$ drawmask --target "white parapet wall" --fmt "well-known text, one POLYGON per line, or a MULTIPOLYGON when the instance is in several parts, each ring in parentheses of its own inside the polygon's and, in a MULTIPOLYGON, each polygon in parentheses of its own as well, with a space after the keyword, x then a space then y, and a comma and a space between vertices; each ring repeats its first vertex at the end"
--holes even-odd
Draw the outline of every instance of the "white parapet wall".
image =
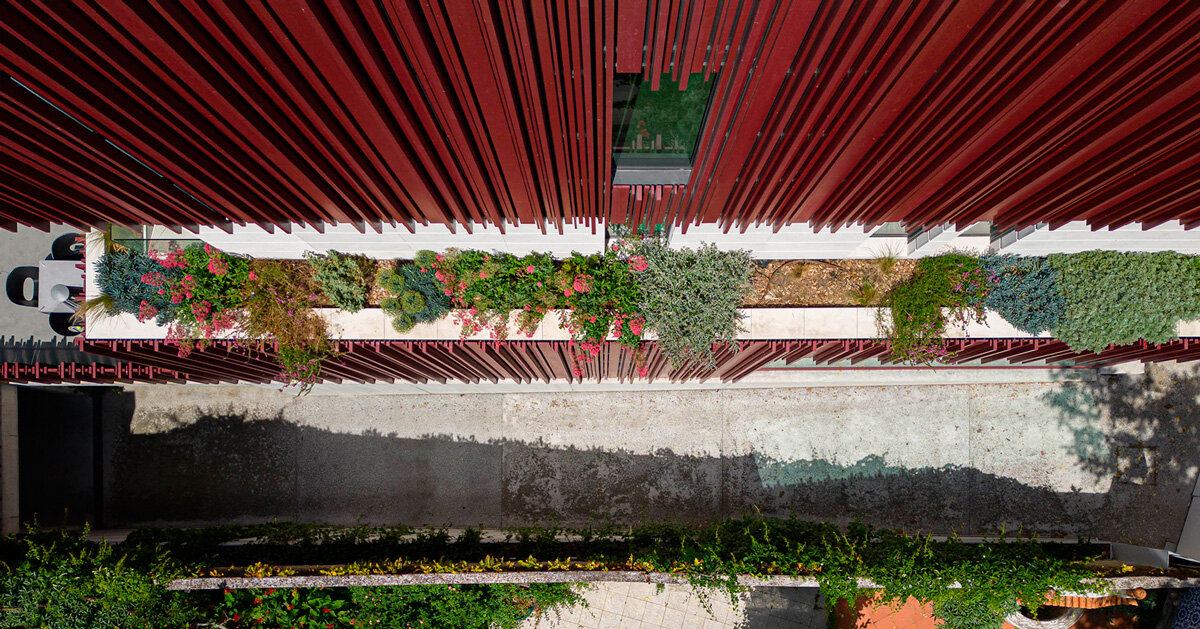
POLYGON ((1172 221, 1144 230, 1141 225, 1133 224, 1114 229, 1104 229, 1094 230, 1083 221, 1075 221, 1052 230, 1045 225, 1008 235, 995 244, 1001 253, 1042 256, 1054 253, 1075 253, 1093 250, 1110 250, 1130 252, 1144 252, 1175 251, 1187 254, 1200 254, 1200 229, 1186 230, 1179 221, 1172 221))
MULTIPOLYGON (((815 339, 869 339, 882 337, 877 320, 878 308, 829 307, 825 308, 747 308, 741 310, 743 331, 738 337, 744 340, 815 339)), ((392 328, 390 318, 378 308, 367 308, 355 313, 322 307, 319 311, 329 322, 333 337, 345 340, 461 340, 460 328, 449 315, 433 323, 419 324, 407 333, 398 333, 392 328)), ((103 315, 96 314, 89 317, 85 333, 86 338, 99 340, 110 339, 149 340, 166 338, 167 329, 150 321, 139 322, 133 314, 103 315)), ((947 336, 951 338, 1031 338, 1029 334, 1017 330, 996 314, 989 312, 985 322, 948 328, 947 336)), ((538 329, 530 336, 514 332, 509 336, 513 340, 568 340, 572 336, 561 327, 559 311, 550 311, 538 329)), ((1179 333, 1192 337, 1200 330, 1198 324, 1180 324, 1179 333)), ((490 340, 488 333, 482 332, 466 338, 470 340, 490 340)), ((515 313, 510 330, 516 330, 515 313)))
POLYGON ((512 253, 520 255, 534 251, 550 253, 556 256, 567 256, 573 251, 596 253, 604 247, 605 229, 603 224, 592 226, 565 226, 562 233, 551 227, 544 233, 535 225, 506 225, 503 233, 494 225, 474 224, 468 234, 466 227, 459 225, 454 234, 444 225, 417 226, 411 233, 406 227, 384 225, 380 233, 369 228, 363 233, 350 224, 326 225, 321 232, 312 227, 296 225, 289 234, 277 228, 272 234, 255 224, 234 227, 231 234, 216 228, 201 227, 198 235, 201 239, 225 251, 263 258, 302 258, 305 252, 324 252, 331 249, 346 253, 362 254, 379 259, 396 258, 411 259, 418 250, 427 249, 438 251, 451 247, 512 253))
MULTIPOLYGON (((756 259, 796 259, 873 258, 885 254, 907 259, 936 255, 952 249, 982 253, 990 249, 1005 253, 1040 255, 1098 250, 1137 251, 1173 251, 1200 255, 1200 230, 1187 230, 1176 220, 1148 229, 1135 224, 1115 229, 1093 230, 1083 222, 1073 222, 1053 230, 1045 225, 1010 233, 994 241, 988 235, 986 222, 958 230, 949 225, 934 228, 912 239, 900 234, 883 235, 881 230, 858 225, 816 230, 806 224, 790 225, 777 230, 769 225, 734 227, 727 231, 714 223, 671 228, 670 244, 675 247, 693 247, 709 242, 723 249, 745 249, 756 259)), ((477 224, 468 229, 460 225, 453 234, 445 225, 416 226, 414 233, 403 227, 383 226, 381 233, 371 229, 361 232, 351 225, 325 225, 322 230, 297 224, 289 234, 278 228, 273 234, 256 225, 234 226, 231 233, 209 227, 201 227, 197 237, 223 250, 257 257, 300 258, 308 251, 323 252, 331 249, 379 258, 411 258, 419 249, 469 248, 520 254, 536 251, 563 257, 574 251, 593 254, 605 247, 605 224, 565 226, 562 232, 550 227, 544 234, 537 226, 506 224, 503 233, 496 226, 477 224)))
POLYGON ((817 231, 806 225, 790 225, 775 231, 770 225, 750 226, 743 231, 735 226, 726 233, 720 226, 712 224, 691 225, 685 230, 677 226, 671 231, 670 242, 672 247, 695 247, 703 243, 712 243, 723 249, 742 249, 750 251, 755 259, 816 259, 872 257, 876 254, 867 247, 871 230, 859 225, 847 227, 834 231, 827 229, 817 231))

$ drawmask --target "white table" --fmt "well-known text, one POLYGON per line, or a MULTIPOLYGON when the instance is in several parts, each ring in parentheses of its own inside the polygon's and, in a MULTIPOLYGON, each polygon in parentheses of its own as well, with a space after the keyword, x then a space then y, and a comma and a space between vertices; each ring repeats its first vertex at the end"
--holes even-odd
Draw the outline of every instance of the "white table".
POLYGON ((38 292, 38 311, 44 313, 75 313, 75 306, 68 302, 57 301, 51 297, 51 289, 56 285, 62 284, 70 288, 82 288, 84 284, 84 270, 76 266, 83 265, 84 261, 58 260, 43 260, 39 262, 38 292))

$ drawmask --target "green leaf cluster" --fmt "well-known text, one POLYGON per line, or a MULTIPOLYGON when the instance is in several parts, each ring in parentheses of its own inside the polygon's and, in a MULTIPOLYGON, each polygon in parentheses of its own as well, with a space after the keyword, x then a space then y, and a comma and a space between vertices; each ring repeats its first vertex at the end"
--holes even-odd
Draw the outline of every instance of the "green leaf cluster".
POLYGON ((356 312, 367 306, 367 297, 370 290, 374 272, 374 265, 366 256, 344 254, 331 250, 326 254, 307 252, 306 256, 314 271, 314 277, 328 299, 340 309, 350 312, 356 312))
POLYGON ((982 319, 984 304, 991 280, 986 271, 980 268, 979 258, 962 254, 948 254, 919 259, 913 279, 893 288, 887 299, 892 320, 880 322, 890 341, 893 356, 902 361, 915 364, 934 362, 948 357, 944 337, 947 325, 952 321, 963 322, 982 319))
POLYGON ((739 309, 748 295, 753 264, 749 252, 741 250, 721 251, 713 244, 705 244, 696 249, 670 249, 659 239, 630 240, 632 255, 644 257, 648 267, 643 271, 634 273, 639 289, 636 309, 645 319, 647 326, 657 334, 660 349, 675 367, 694 365, 711 367, 715 362, 714 344, 721 343, 735 345, 742 328, 739 309))
POLYGON ((38 534, 31 533, 23 538, 6 540, 8 546, 17 546, 17 557, 0 564, 0 627, 38 627, 49 629, 186 627, 200 618, 197 609, 189 603, 187 596, 165 590, 161 583, 183 575, 167 556, 155 552, 150 562, 133 561, 107 544, 89 544, 84 533, 62 531, 38 534))
POLYGON ((980 265, 994 277, 994 283, 985 300, 986 307, 993 310, 1016 328, 1027 333, 1036 335, 1056 327, 1063 318, 1065 306, 1059 287, 1059 272, 1043 257, 1022 257, 1010 255, 991 255, 981 258, 980 265))
POLYGON ((1076 350, 1101 351, 1111 345, 1124 345, 1143 339, 1152 343, 1164 343, 1176 339, 1176 322, 1200 318, 1200 259, 1173 252, 1141 253, 1126 253, 1110 251, 1091 251, 1077 254, 1056 254, 1048 257, 1049 263, 1059 274, 1058 287, 1065 305, 1064 316, 1052 330, 1055 336, 1076 350))
MULTIPOLYGON (((399 269, 383 268, 378 271, 375 282, 391 295, 382 300, 380 305, 385 314, 393 317, 393 327, 400 333, 408 332, 418 323, 435 321, 445 316, 450 310, 450 300, 435 277, 435 270, 430 266, 421 266, 415 262, 401 265, 399 269)), ((417 257, 425 261, 434 253, 430 251, 421 251, 417 257)))

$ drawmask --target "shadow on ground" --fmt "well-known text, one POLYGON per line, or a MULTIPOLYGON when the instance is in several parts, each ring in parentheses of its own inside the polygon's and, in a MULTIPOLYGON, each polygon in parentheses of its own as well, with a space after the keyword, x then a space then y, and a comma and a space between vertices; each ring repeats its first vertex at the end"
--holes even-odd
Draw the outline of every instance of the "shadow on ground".
POLYGON ((1123 512, 1136 510, 1139 520, 1129 523, 1130 538, 1153 547, 1178 540, 1200 465, 1200 365, 1178 366, 1169 363, 1164 365, 1148 364, 1146 377, 1102 376, 1095 381, 1063 386, 1045 396, 1045 403, 1055 411, 1060 425, 1073 427, 1073 440, 1065 449, 1086 470, 1097 477, 1114 479, 1106 498, 1114 512, 1113 519, 1123 512))
POLYGON ((1193 374, 1186 378, 1155 378, 1143 384, 1125 377, 1088 384, 1065 383, 1047 400, 1063 422, 1079 427, 1065 449, 1071 465, 1082 459, 1092 474, 1113 479, 1107 492, 1055 491, 966 467, 905 469, 871 456, 847 465, 821 460, 774 461, 755 454, 726 457, 680 455, 666 448, 651 454, 565 447, 513 441, 473 442, 447 436, 404 438, 382 434, 344 434, 289 423, 279 417, 213 413, 153 434, 129 434, 133 396, 122 393, 103 430, 103 526, 167 525, 284 520, 503 527, 555 523, 572 526, 601 522, 663 521, 702 522, 749 512, 847 523, 855 519, 880 526, 940 534, 987 535, 1021 530, 1045 536, 1084 536, 1156 546, 1177 539, 1196 476, 1190 456, 1196 451, 1199 383, 1193 374))

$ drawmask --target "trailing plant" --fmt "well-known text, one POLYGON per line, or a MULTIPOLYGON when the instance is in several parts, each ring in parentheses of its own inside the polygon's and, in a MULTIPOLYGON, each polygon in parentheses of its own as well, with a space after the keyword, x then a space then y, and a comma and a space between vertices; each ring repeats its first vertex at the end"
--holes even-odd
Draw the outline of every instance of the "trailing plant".
POLYGON ((367 306, 367 298, 375 271, 373 263, 366 256, 344 254, 331 250, 326 254, 306 252, 305 256, 313 267, 315 279, 328 299, 339 308, 348 312, 356 312, 367 306))
POLYGON ((880 327, 891 342, 891 350, 894 357, 910 364, 926 364, 950 358, 944 335, 948 324, 984 320, 984 303, 994 279, 986 270, 980 267, 978 258, 962 254, 949 254, 919 259, 915 273, 911 280, 893 288, 887 299, 890 321, 881 316, 880 327))
MULTIPOLYGON (((941 541, 852 523, 845 531, 826 523, 758 517, 720 521, 699 529, 667 524, 578 530, 526 528, 509 531, 506 541, 484 541, 478 532, 468 531, 453 539, 443 530, 359 527, 343 528, 304 524, 279 524, 191 530, 139 530, 125 542, 157 553, 163 547, 195 566, 247 565, 250 559, 283 565, 337 563, 320 574, 388 574, 401 573, 583 570, 630 570, 674 573, 686 577, 701 593, 717 591, 736 596, 739 576, 800 575, 815 577, 830 602, 872 593, 884 602, 902 602, 910 596, 933 606, 952 629, 990 626, 1020 604, 1036 607, 1050 591, 1093 592, 1101 587, 1091 581, 1099 574, 1084 564, 1100 551, 1087 545, 1045 544, 1029 540, 999 539, 973 545, 954 539, 941 541), (858 588, 858 579, 872 580, 880 589, 865 591, 858 588), (238 546, 222 545, 232 539, 257 540, 238 546)), ((216 576, 240 576, 239 569, 209 568, 200 573, 216 576)), ((406 589, 399 598, 413 600, 425 596, 406 589)))
POLYGON ((1043 257, 1021 257, 1010 255, 989 255, 980 259, 980 267, 996 278, 985 300, 986 307, 995 311, 1016 328, 1027 333, 1036 335, 1053 328, 1061 321, 1064 313, 1064 302, 1058 285, 1059 271, 1043 257))
POLYGON ((342 627, 359 624, 345 608, 347 603, 345 594, 322 588, 301 589, 301 588, 277 589, 224 590, 224 598, 214 613, 226 627, 304 627, 312 629, 342 627))
POLYGON ((714 345, 721 342, 735 347, 737 336, 741 331, 741 318, 738 310, 749 293, 753 264, 747 250, 722 251, 708 243, 696 249, 670 249, 659 239, 627 240, 629 268, 633 271, 638 287, 636 309, 645 319, 647 327, 657 334, 660 349, 674 366, 690 365, 711 366, 715 363, 714 345))
POLYGON ((1111 345, 1122 345, 1144 340, 1154 343, 1163 343, 1176 339, 1176 322, 1200 318, 1200 259, 1173 252, 1143 253, 1124 253, 1109 251, 1093 251, 1076 254, 1049 255, 1048 262, 1059 274, 1058 284, 1064 304, 1064 315, 1052 330, 1055 336, 1076 350, 1101 351, 1111 345))
POLYGON ((301 393, 306 393, 319 378, 321 362, 332 355, 328 322, 313 309, 321 298, 307 273, 297 273, 296 265, 281 260, 253 260, 247 281, 241 290, 245 313, 241 332, 245 342, 257 344, 260 348, 267 343, 273 343, 280 363, 280 379, 289 386, 298 386, 301 393))

